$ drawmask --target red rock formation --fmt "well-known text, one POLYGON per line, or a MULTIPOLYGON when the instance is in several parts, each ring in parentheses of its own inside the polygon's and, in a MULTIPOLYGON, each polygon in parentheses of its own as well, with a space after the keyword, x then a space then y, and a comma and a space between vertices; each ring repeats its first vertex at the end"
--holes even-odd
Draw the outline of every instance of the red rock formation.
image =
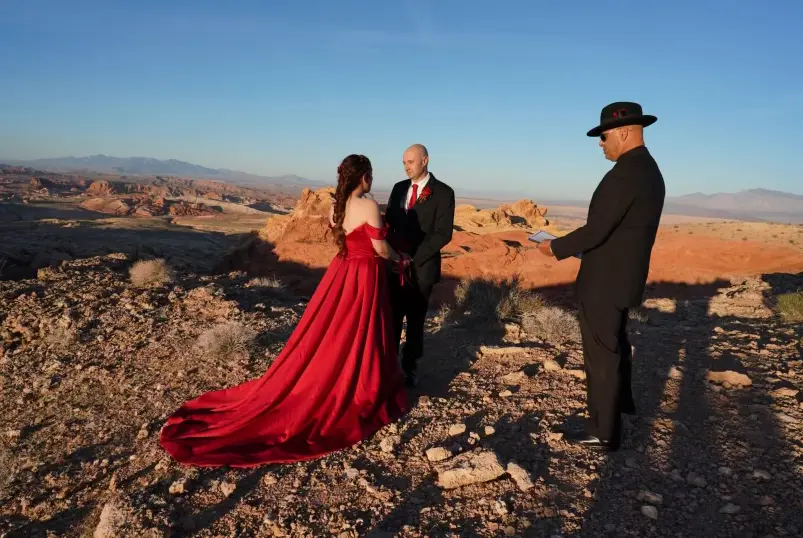
POLYGON ((86 192, 88 195, 95 196, 111 196, 115 194, 115 190, 111 183, 105 180, 100 180, 92 182, 88 188, 86 192))
POLYGON ((329 227, 329 212, 332 204, 333 186, 314 191, 305 188, 293 211, 287 215, 277 215, 270 218, 265 228, 260 232, 260 236, 272 243, 276 243, 280 241, 292 241, 304 243, 332 243, 331 231, 329 227))

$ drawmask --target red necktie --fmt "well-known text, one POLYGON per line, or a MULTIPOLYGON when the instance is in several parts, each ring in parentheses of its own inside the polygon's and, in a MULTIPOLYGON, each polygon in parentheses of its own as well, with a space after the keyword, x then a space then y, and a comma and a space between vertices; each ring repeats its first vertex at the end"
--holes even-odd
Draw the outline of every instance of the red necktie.
POLYGON ((413 182, 412 189, 412 195, 408 204, 407 207, 408 210, 412 208, 415 204, 417 197, 418 185, 414 183, 413 182))

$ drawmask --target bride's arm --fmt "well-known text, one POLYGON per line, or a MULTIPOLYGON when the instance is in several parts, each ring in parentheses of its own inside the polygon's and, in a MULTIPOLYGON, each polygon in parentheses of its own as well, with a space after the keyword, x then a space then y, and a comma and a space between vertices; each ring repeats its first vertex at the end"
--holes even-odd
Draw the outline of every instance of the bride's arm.
MULTIPOLYGON (((375 239, 371 238, 372 245, 376 253, 383 258, 395 262, 399 261, 401 257, 390 245, 385 239, 375 239)), ((367 224, 374 228, 381 229, 383 225, 380 211, 377 203, 372 200, 364 200, 365 206, 367 224)))

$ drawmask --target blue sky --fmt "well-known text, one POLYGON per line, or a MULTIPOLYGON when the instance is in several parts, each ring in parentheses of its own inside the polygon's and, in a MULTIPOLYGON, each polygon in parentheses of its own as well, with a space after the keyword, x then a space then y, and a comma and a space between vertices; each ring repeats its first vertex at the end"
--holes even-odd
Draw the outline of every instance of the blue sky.
POLYGON ((594 2, 402 0, 392 2, 344 1, 80 1, 0 0, 0 157, 21 159, 96 154, 169 158, 269 175, 291 173, 332 182, 338 162, 350 152, 364 153, 372 159, 378 184, 387 185, 404 177, 400 156, 409 143, 422 142, 430 148, 433 173, 457 189, 514 191, 536 199, 587 198, 610 165, 586 131, 598 122, 600 107, 614 100, 635 100, 660 119, 645 131, 647 144, 663 170, 669 195, 760 187, 803 193, 803 160, 796 155, 803 141, 803 3, 794 1, 594 2))

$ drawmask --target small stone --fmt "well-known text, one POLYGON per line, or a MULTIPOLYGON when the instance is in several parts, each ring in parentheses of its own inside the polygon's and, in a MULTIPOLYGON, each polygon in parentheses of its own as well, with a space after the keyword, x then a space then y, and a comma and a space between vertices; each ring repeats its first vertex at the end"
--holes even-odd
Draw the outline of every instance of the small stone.
POLYGON ((504 384, 511 385, 518 385, 527 379, 527 375, 522 371, 518 371, 516 372, 510 373, 504 376, 500 379, 504 384))
POLYGON ((426 450, 426 455, 427 459, 431 462, 436 462, 445 460, 451 457, 452 453, 448 449, 441 447, 434 447, 426 450))
POLYGON ((466 428, 465 424, 456 424, 449 427, 449 436, 456 436, 465 433, 466 429, 466 428))
POLYGON ((741 510, 739 506, 732 503, 728 503, 719 510, 720 513, 732 515, 737 513, 741 510))
POLYGON ((752 385, 752 380, 746 375, 734 371, 728 370, 726 371, 710 371, 706 374, 706 378, 710 381, 724 385, 748 387, 752 385))
POLYGON ((395 447, 401 440, 400 436, 392 436, 384 437, 380 443, 380 450, 385 453, 392 453, 395 447))
POLYGON ((615 531, 616 530, 616 526, 615 525, 611 523, 607 523, 606 525, 605 523, 604 530, 607 532, 611 533, 615 531))
POLYGON ((586 378, 586 373, 584 370, 576 369, 570 369, 565 371, 567 372, 566 373, 580 380, 585 380, 586 378))
POLYGON ((513 393, 509 390, 505 390, 499 393, 499 397, 503 398, 507 398, 513 395, 513 393))
POLYGON ((515 536, 516 534, 516 530, 515 528, 511 526, 507 526, 504 530, 506 536, 515 536))
POLYGON ((491 436, 495 434, 495 428, 491 426, 485 426, 484 431, 485 435, 487 436, 491 436))
POLYGON ((507 515, 509 511, 507 506, 504 502, 500 500, 496 500, 493 504, 493 509, 497 515, 503 516, 507 515))
POLYGON ((756 469, 753 473, 753 477, 758 479, 769 480, 771 479, 771 474, 768 472, 764 470, 756 469))
POLYGON ((658 511, 656 507, 649 505, 641 505, 641 513, 650 519, 657 520, 658 516, 658 511))
POLYGON ((459 455, 437 467, 438 478, 437 482, 439 486, 449 490, 466 485, 492 481, 505 474, 505 470, 501 465, 496 454, 492 451, 477 450, 459 455))
POLYGON ((661 504, 663 500, 663 496, 660 494, 651 492, 646 490, 643 490, 638 493, 637 500, 644 502, 654 505, 661 504))
POLYGON ((559 363, 551 359, 544 360, 543 366, 544 370, 548 372, 555 372, 563 370, 559 363))
POLYGON ((792 398, 796 396, 800 392, 796 389, 794 389, 787 387, 781 387, 771 392, 771 395, 778 397, 788 397, 792 398))
POLYGON ((351 479, 356 479, 359 475, 359 471, 355 468, 350 467, 345 469, 345 473, 348 478, 351 479))
POLYGON ((236 489, 236 484, 229 482, 222 482, 219 487, 224 496, 228 497, 234 493, 236 489))
POLYGON ((678 368, 676 366, 672 366, 669 370, 668 375, 669 378, 674 380, 678 380, 682 379, 683 375, 682 371, 678 368))
POLYGON ((182 478, 175 481, 170 485, 169 490, 170 495, 177 495, 185 493, 188 491, 188 482, 186 478, 182 478))
POLYGON ((723 475, 724 476, 731 476, 732 474, 732 469, 728 467, 722 466, 718 469, 719 474, 723 475))
POLYGON ((518 486, 521 491, 526 491, 532 488, 534 485, 529 474, 525 469, 515 462, 510 462, 507 466, 507 472, 518 486))

